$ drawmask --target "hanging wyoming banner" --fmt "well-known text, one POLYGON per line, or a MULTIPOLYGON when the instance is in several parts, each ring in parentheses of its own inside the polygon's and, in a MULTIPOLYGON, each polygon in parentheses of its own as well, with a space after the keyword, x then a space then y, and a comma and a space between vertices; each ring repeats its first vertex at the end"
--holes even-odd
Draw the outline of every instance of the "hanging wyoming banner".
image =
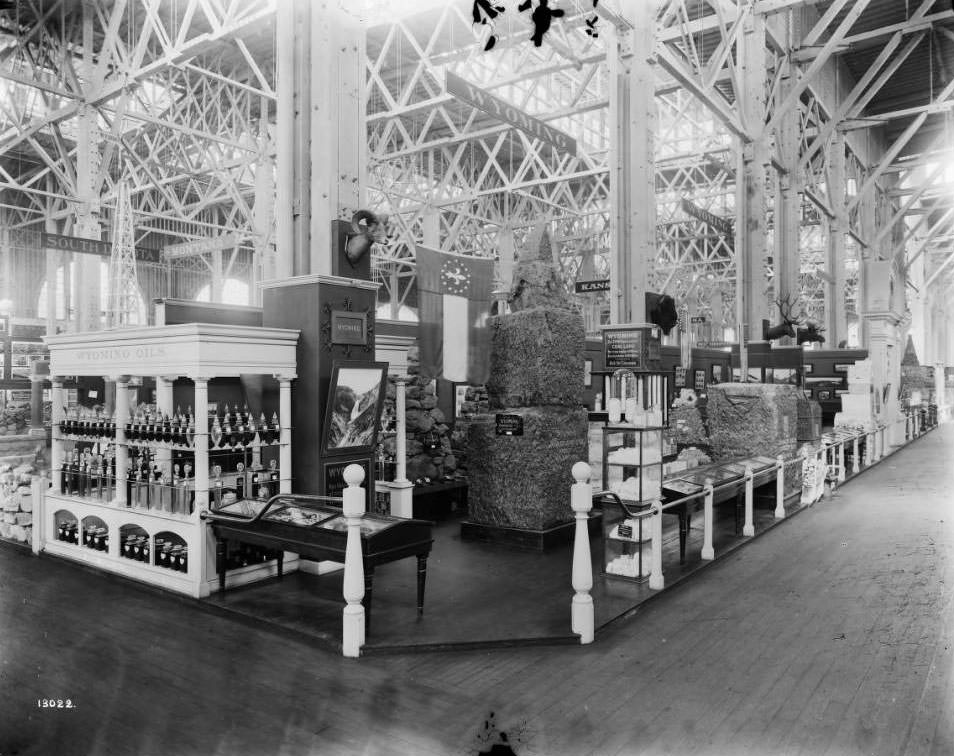
POLYGON ((420 369, 423 376, 430 378, 442 377, 450 381, 482 384, 487 380, 489 367, 489 320, 493 274, 493 261, 488 258, 479 258, 438 251, 418 245, 416 249, 419 299, 420 369))

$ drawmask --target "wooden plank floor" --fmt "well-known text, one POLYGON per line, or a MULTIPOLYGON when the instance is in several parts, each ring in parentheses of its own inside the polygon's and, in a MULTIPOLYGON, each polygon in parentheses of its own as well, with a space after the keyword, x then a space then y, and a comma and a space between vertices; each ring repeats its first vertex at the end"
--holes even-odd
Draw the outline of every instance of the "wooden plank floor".
POLYGON ((148 755, 473 754, 489 750, 493 728, 507 732, 515 754, 553 755, 680 754, 772 756, 790 754, 948 756, 954 752, 954 510, 954 425, 945 425, 887 459, 821 502, 605 629, 591 647, 561 646, 382 656, 345 660, 299 639, 195 608, 194 604, 0 545, 0 756, 91 754, 148 755), (37 698, 71 698, 74 709, 39 709, 37 698))

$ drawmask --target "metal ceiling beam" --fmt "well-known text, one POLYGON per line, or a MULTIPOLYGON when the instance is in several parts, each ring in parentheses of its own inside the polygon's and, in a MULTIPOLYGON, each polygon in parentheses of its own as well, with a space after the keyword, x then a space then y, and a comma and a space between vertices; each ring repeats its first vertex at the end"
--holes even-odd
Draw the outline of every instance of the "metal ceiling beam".
MULTIPOLYGON (((942 229, 948 229, 950 226, 950 221, 954 215, 954 207, 950 207, 942 216, 931 228, 926 236, 920 240, 907 258, 904 264, 905 274, 924 251, 929 243, 937 237, 942 229)), ((905 245, 899 245, 900 249, 895 251, 896 254, 905 252, 905 245)))

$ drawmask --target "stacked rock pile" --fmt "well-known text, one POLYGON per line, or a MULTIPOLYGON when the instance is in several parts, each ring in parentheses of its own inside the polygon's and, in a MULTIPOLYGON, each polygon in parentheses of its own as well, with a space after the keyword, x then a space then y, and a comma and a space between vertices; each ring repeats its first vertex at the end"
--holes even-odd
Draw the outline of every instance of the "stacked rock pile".
POLYGON ((0 465, 0 508, 2 512, 0 519, 0 537, 28 543, 32 537, 32 517, 33 505, 31 491, 34 467, 27 463, 13 468, 9 465, 0 465))
MULTIPOLYGON (((434 382, 420 375, 419 349, 413 346, 408 352, 408 376, 406 380, 405 398, 407 431, 406 436, 407 476, 412 482, 425 477, 433 481, 442 476, 455 474, 458 464, 452 449, 449 426, 443 411, 438 408, 434 382)), ((389 376, 384 415, 392 418, 395 414, 396 376, 389 376)), ((396 454, 396 440, 393 435, 384 439, 384 455, 390 457, 396 454)))

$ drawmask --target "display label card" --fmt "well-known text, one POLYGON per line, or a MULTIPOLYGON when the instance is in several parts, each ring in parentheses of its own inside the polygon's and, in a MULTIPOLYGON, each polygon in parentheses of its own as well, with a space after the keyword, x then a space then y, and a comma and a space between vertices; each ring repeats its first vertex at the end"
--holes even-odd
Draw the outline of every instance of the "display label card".
POLYGON ((333 311, 331 315, 331 340, 332 344, 355 345, 365 346, 367 342, 367 314, 362 312, 340 311, 333 311))
POLYGON ((523 436, 523 417, 515 414, 507 414, 497 413, 495 416, 495 425, 496 435, 501 436, 523 436))
POLYGON ((344 471, 350 464, 357 464, 365 470, 365 476, 362 486, 369 490, 373 489, 374 483, 371 467, 371 460, 367 458, 352 458, 324 464, 324 490, 323 495, 331 497, 341 497, 347 484, 344 478, 344 471))

